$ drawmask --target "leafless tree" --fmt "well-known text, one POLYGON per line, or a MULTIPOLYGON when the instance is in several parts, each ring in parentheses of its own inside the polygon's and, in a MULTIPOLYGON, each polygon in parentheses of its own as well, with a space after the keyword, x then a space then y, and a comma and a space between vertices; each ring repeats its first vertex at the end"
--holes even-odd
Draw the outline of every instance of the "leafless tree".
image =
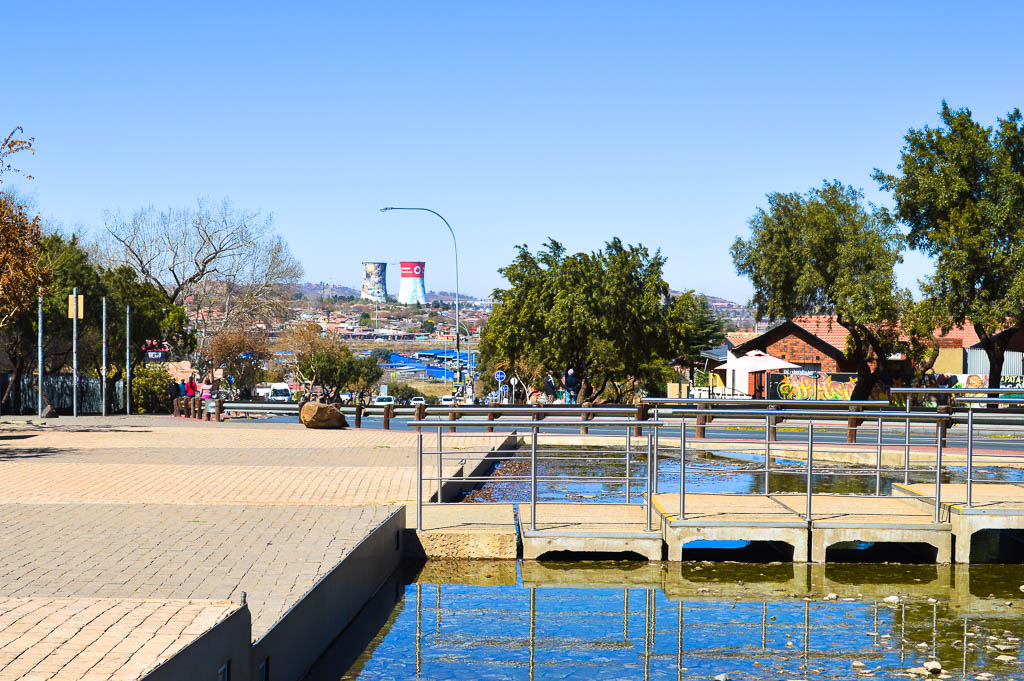
POLYGON ((291 286, 302 274, 301 264, 293 257, 284 241, 274 230, 272 216, 235 208, 227 198, 216 205, 200 198, 194 207, 158 211, 152 206, 141 209, 126 217, 119 214, 106 214, 105 225, 110 238, 106 257, 114 263, 129 265, 143 277, 167 292, 170 301, 184 306, 200 338, 200 355, 205 340, 223 329, 270 321, 286 313, 285 302, 291 286))

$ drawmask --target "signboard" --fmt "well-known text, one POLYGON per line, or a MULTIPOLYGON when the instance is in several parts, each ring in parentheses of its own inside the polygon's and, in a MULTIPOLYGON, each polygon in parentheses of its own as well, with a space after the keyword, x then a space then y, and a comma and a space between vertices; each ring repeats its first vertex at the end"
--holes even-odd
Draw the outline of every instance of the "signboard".
POLYGON ((235 380, 235 378, 233 375, 229 375, 227 378, 227 382, 230 384, 234 384, 235 380))
POLYGON ((509 389, 509 385, 503 385, 498 389, 503 393, 507 393, 509 389))
POLYGON ((512 385, 513 386, 517 385, 518 381, 518 380, 514 375, 512 378, 511 376, 510 382, 512 385))
POLYGON ((496 381, 501 382, 505 380, 506 376, 505 372, 501 370, 499 370, 495 372, 494 377, 496 381))
POLYGON ((166 361, 166 353, 161 351, 147 351, 146 354, 147 360, 152 361, 166 361))
MULTIPOLYGON (((73 319, 75 315, 75 306, 74 295, 68 295, 68 311, 67 315, 69 319, 73 319)), ((84 319, 84 295, 78 295, 77 312, 78 319, 84 319)))

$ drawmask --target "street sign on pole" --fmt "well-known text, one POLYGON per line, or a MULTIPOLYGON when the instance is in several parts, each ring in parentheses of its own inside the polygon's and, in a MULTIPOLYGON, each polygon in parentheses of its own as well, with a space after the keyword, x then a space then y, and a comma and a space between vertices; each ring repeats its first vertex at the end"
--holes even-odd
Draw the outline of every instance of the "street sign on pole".
POLYGON ((507 385, 501 385, 500 388, 500 392, 507 393, 509 389, 509 386, 507 385))
POLYGON ((501 382, 505 380, 506 376, 505 372, 501 370, 499 370, 495 372, 494 376, 496 381, 501 382))

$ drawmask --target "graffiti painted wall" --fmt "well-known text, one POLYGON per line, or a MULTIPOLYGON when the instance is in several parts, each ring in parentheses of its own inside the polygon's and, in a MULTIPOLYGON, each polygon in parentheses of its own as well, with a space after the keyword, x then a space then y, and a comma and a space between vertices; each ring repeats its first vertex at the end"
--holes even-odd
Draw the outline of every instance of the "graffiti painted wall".
POLYGON ((768 374, 767 399, 802 400, 849 400, 856 385, 857 375, 853 373, 817 373, 796 372, 787 374, 768 374))

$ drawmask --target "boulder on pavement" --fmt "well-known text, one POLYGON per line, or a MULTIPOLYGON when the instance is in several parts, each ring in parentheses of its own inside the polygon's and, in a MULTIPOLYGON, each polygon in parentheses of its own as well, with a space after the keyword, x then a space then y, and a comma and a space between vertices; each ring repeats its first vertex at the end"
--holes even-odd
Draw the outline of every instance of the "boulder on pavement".
POLYGON ((51 405, 47 404, 43 409, 42 414, 41 413, 42 418, 58 418, 57 412, 51 405))
POLYGON ((317 402, 308 402, 300 408, 300 420, 305 427, 317 429, 339 429, 348 428, 346 416, 333 405, 317 402))

